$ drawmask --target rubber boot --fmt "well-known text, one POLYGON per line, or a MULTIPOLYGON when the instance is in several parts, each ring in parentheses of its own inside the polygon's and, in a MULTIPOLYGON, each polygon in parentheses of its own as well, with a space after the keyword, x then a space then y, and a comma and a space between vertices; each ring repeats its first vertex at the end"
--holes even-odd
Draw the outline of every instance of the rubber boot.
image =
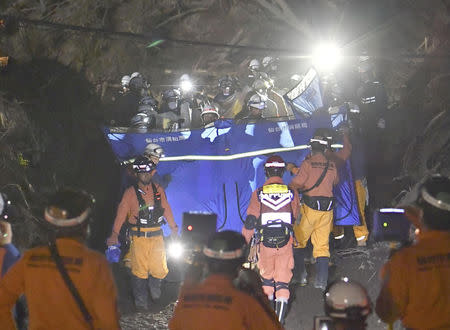
POLYGON ((131 283, 134 299, 136 310, 139 312, 147 311, 148 309, 148 296, 147 279, 143 279, 139 278, 132 274, 131 279, 131 283))
POLYGON ((316 276, 314 285, 315 287, 320 289, 325 290, 326 286, 327 286, 328 276, 329 258, 327 257, 319 257, 315 259, 317 260, 316 264, 316 276))
POLYGON ((275 311, 279 321, 283 326, 284 324, 284 320, 287 312, 288 302, 284 300, 276 300, 275 303, 276 303, 276 307, 275 311))
POLYGON ((293 250, 294 258, 294 265, 295 263, 293 275, 291 282, 294 284, 299 284, 304 287, 307 283, 307 274, 305 266, 305 261, 304 261, 306 250, 305 248, 296 248, 293 250))
POLYGON ((161 288, 162 280, 151 276, 149 276, 148 281, 148 285, 150 290, 151 296, 153 301, 158 300, 161 296, 161 288))

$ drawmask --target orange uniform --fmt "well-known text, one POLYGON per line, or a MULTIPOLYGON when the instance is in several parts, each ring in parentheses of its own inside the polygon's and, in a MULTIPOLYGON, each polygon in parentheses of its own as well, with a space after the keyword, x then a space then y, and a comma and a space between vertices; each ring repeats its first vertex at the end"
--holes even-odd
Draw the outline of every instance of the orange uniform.
MULTIPOLYGON (((147 279, 149 274, 158 279, 162 279, 166 276, 168 272, 164 243, 161 229, 158 225, 157 227, 141 228, 141 232, 161 232, 160 234, 152 237, 140 237, 132 235, 132 238, 129 255, 131 260, 131 272, 137 277, 143 279, 147 279)), ((130 186, 124 193, 118 208, 112 232, 119 233, 123 224, 127 219, 130 224, 136 224, 136 219, 139 214, 139 202, 134 187, 130 186)), ((159 185, 154 183, 158 192, 161 197, 161 206, 164 210, 163 214, 167 221, 172 231, 177 231, 177 227, 169 204, 163 188, 159 185)), ((138 186, 141 192, 142 197, 148 206, 154 206, 154 197, 152 184, 146 185, 139 183, 138 186)), ((131 227, 132 232, 137 232, 137 227, 131 227)))
MULTIPOLYGON (((52 258, 48 247, 38 247, 25 252, 24 256, 15 264, 11 268, 0 281, 0 328, 6 330, 15 329, 11 311, 20 295, 25 294, 29 310, 29 329, 90 329, 89 325, 84 321, 83 315, 58 270, 52 258)), ((109 266, 104 256, 88 248, 78 241, 67 238, 56 239, 58 249, 69 275, 83 300, 84 304, 93 318, 94 329, 119 329, 119 317, 116 304, 117 298, 114 282, 109 266)))
MULTIPOLYGON (((134 187, 129 187, 124 193, 121 201, 118 207, 115 220, 114 221, 113 232, 119 233, 123 223, 128 219, 129 224, 136 224, 136 218, 139 212, 139 203, 137 199, 134 187)), ((164 216, 172 230, 177 229, 177 226, 174 220, 174 218, 164 190, 161 186, 155 183, 157 190, 161 195, 161 205, 164 210, 164 216)), ((144 185, 139 182, 138 187, 144 192, 142 196, 147 205, 152 206, 154 205, 154 199, 152 185, 144 185)))
POLYGON ((419 234, 417 243, 411 246, 396 252, 383 268, 382 272, 383 284, 376 305, 376 312, 381 319, 388 323, 401 319, 403 324, 406 328, 423 329, 450 329, 450 232, 440 231, 427 231, 419 234))
MULTIPOLYGON (((290 184, 291 187, 302 190, 308 189, 314 185, 322 174, 327 162, 327 158, 322 154, 318 154, 314 155, 310 155, 304 160, 290 184)), ((338 179, 337 170, 334 162, 330 160, 328 169, 326 174, 320 185, 307 192, 307 196, 314 196, 333 197, 333 186, 338 183, 338 179)))
POLYGON ((282 329, 281 325, 272 316, 267 313, 257 300, 245 293, 240 291, 233 286, 231 279, 223 275, 211 275, 203 282, 197 285, 182 288, 180 296, 172 318, 169 323, 169 329, 175 330, 179 329, 186 330, 199 330, 204 329, 229 330, 244 329, 249 330, 282 329))
MULTIPOLYGON (((312 235, 313 255, 315 258, 320 257, 329 257, 329 235, 331 231, 333 223, 333 212, 330 201, 326 200, 325 202, 318 202, 313 205, 307 205, 303 204, 301 208, 301 219, 300 223, 294 226, 295 235, 298 241, 298 248, 304 248, 312 235), (327 210, 326 206, 330 206, 327 210)), ((305 190, 314 186, 323 172, 328 160, 322 153, 309 156, 304 160, 297 172, 297 174, 291 181, 290 186, 296 189, 305 190)), ((329 198, 333 197, 333 186, 338 183, 338 176, 336 167, 334 161, 329 161, 328 169, 321 183, 316 187, 304 194, 303 199, 310 197, 329 198)))
MULTIPOLYGON (((264 291, 269 298, 273 298, 274 292, 274 284, 276 287, 276 297, 288 299, 290 295, 288 285, 292 276, 292 269, 294 265, 292 246, 293 239, 291 237, 286 245, 279 247, 269 247, 265 246, 264 237, 260 247, 258 266, 263 282, 263 287, 264 291)), ((290 191, 285 194, 279 194, 281 192, 273 192, 273 199, 270 199, 270 193, 268 202, 264 203, 265 201, 261 199, 261 193, 265 192, 261 189, 256 189, 252 194, 247 212, 247 216, 252 215, 261 221, 264 213, 274 214, 275 218, 282 214, 286 214, 289 221, 289 225, 293 225, 299 214, 299 199, 297 191, 290 191), (284 196, 285 195, 290 199, 283 200, 284 196), (282 207, 281 203, 287 204, 282 207), (288 194, 293 194, 289 198, 288 194)), ((283 185, 283 180, 279 177, 275 176, 268 179, 263 185, 267 187, 271 185, 283 185)), ((243 227, 242 232, 247 242, 249 242, 255 230, 243 227)))

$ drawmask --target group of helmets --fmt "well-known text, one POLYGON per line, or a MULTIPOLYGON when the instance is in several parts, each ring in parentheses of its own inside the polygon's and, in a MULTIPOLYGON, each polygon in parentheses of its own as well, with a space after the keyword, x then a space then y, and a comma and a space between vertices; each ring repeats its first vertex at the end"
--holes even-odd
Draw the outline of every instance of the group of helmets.
POLYGON ((255 72, 262 70, 265 71, 275 71, 277 68, 278 62, 278 58, 273 57, 269 56, 265 56, 261 61, 258 59, 252 59, 249 63, 248 67, 250 71, 255 72))
POLYGON ((122 88, 125 93, 129 90, 133 92, 138 93, 143 89, 147 89, 151 86, 150 85, 141 73, 137 72, 135 72, 130 75, 126 75, 122 77, 121 82, 122 88))

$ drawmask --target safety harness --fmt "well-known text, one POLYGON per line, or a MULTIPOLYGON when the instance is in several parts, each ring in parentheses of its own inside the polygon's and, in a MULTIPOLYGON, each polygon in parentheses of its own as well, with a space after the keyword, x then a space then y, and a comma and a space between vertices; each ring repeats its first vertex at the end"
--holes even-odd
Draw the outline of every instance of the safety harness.
POLYGON ((299 190, 299 194, 302 194, 302 201, 309 207, 315 210, 324 211, 329 211, 333 209, 335 202, 335 197, 315 196, 309 196, 305 194, 307 192, 319 186, 322 182, 325 177, 329 167, 329 160, 327 160, 326 166, 318 179, 314 185, 307 189, 303 190, 299 190))
POLYGON ((137 227, 138 231, 131 231, 131 235, 141 237, 141 236, 148 237, 157 236, 162 235, 162 230, 160 230, 149 232, 141 232, 141 228, 150 228, 161 227, 166 221, 163 216, 164 212, 164 208, 162 208, 161 199, 161 195, 158 191, 156 186, 153 182, 151 183, 152 187, 154 200, 154 205, 152 206, 147 205, 142 195, 144 192, 136 185, 133 186, 135 190, 136 195, 139 205, 139 212, 136 218, 136 225, 130 224, 137 227))
POLYGON ((256 228, 256 232, 260 242, 265 246, 269 248, 280 248, 286 245, 289 241, 290 237, 293 233, 292 224, 292 207, 291 203, 293 199, 293 193, 286 185, 280 184, 269 184, 258 189, 258 196, 260 203, 260 211, 259 224, 256 228), (263 208, 267 210, 270 212, 265 212, 263 208))

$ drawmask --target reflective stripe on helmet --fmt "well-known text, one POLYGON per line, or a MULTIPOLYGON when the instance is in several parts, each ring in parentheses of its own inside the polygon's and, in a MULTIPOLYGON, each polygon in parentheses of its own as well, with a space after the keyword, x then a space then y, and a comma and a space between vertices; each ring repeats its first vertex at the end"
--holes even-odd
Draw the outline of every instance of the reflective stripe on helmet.
POLYGON ((87 219, 89 214, 91 210, 91 208, 87 208, 84 212, 77 217, 69 219, 61 219, 56 217, 51 214, 52 212, 51 208, 46 208, 44 214, 44 216, 45 220, 56 226, 61 227, 70 227, 75 226, 82 223, 87 219))
POLYGON ((239 258, 243 256, 243 250, 242 248, 232 251, 216 251, 209 248, 205 246, 203 249, 203 254, 208 257, 216 259, 229 260, 235 259, 239 258))
POLYGON ((284 164, 286 163, 274 162, 269 162, 271 163, 267 163, 266 162, 265 167, 276 167, 278 168, 287 166, 284 164))
POLYGON ((443 201, 434 197, 430 194, 428 192, 425 188, 422 188, 421 193, 422 196, 424 200, 433 206, 442 210, 449 211, 450 211, 450 204, 443 201))

